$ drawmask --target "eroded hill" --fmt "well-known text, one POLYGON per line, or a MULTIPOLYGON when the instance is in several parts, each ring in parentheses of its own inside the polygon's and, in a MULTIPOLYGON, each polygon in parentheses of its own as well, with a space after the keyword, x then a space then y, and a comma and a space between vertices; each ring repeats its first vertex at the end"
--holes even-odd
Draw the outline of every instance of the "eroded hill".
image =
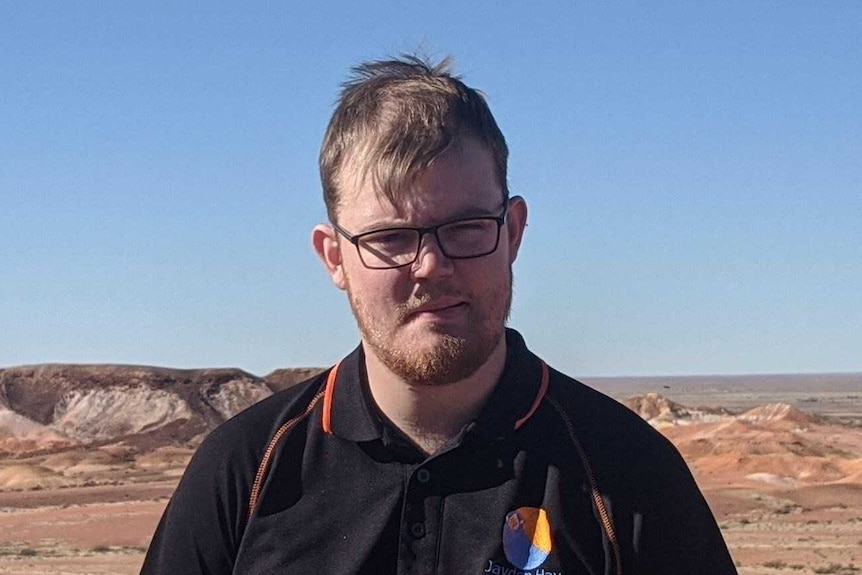
POLYGON ((0 449, 7 452, 19 452, 36 449, 92 445, 123 441, 143 447, 192 442, 228 418, 273 392, 264 380, 237 369, 208 369, 184 370, 153 367, 115 365, 41 365, 0 369, 0 449))

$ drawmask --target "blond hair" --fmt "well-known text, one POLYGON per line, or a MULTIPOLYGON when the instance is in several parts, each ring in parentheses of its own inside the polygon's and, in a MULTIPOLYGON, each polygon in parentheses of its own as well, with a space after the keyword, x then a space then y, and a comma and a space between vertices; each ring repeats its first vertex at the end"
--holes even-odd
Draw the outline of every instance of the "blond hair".
POLYGON ((445 151, 471 137, 486 146, 492 156, 504 200, 508 197, 507 174, 508 147, 483 95, 463 82, 450 72, 451 58, 446 58, 436 65, 415 55, 404 55, 397 59, 364 63, 354 68, 351 78, 345 83, 322 143, 319 165, 325 203, 330 221, 336 221, 343 190, 348 181, 360 185, 370 177, 376 191, 395 205, 400 203, 402 192, 411 181, 445 151))

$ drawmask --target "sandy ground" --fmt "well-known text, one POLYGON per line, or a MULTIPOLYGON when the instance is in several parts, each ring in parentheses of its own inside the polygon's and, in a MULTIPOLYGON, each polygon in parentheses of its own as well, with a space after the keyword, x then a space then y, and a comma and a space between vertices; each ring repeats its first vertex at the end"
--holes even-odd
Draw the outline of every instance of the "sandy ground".
MULTIPOLYGON (((39 491, 0 493, 0 573, 27 575, 46 574, 133 574, 139 571, 148 542, 174 486, 172 481, 128 486, 101 486, 39 491)), ((706 493, 742 575, 814 574, 819 573, 854 574, 862 572, 862 486, 837 484, 801 489, 757 489, 750 487, 704 487, 706 493)))
POLYGON ((139 571, 147 545, 176 482, 171 480, 134 485, 97 486, 46 490, 0 492, 0 573, 28 575, 45 574, 133 574, 139 571))
POLYGON ((743 488, 707 490, 705 494, 714 510, 729 547, 741 574, 820 573, 852 574, 862 570, 862 488, 858 487, 850 491, 839 485, 835 486, 821 486, 815 491, 805 493, 800 497, 792 491, 766 491, 743 488))

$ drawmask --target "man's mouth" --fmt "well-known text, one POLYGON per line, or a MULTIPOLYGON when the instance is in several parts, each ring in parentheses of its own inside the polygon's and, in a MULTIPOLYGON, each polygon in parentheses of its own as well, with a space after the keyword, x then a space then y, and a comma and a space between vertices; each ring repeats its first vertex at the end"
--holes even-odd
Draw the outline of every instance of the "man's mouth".
POLYGON ((445 316, 460 313, 468 304, 462 300, 445 300, 443 301, 434 301, 423 304, 417 307, 408 314, 408 317, 420 317, 445 316))

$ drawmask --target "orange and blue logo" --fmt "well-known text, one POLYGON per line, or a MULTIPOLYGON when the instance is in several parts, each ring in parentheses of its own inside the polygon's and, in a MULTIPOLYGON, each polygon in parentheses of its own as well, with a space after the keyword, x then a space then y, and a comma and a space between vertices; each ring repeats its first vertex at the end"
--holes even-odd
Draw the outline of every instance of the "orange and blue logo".
POLYGON ((521 507, 507 514, 503 529, 503 547, 506 557, 510 563, 518 569, 529 570, 540 566, 548 557, 553 547, 550 522, 544 509, 528 507, 521 507))

